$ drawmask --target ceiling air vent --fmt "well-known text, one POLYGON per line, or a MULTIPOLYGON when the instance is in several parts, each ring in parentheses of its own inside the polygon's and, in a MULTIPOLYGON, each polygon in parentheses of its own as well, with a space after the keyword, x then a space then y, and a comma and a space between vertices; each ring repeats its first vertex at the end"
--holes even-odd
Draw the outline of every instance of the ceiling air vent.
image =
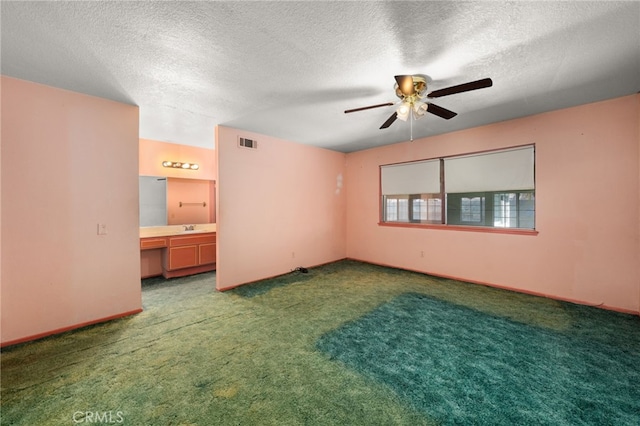
POLYGON ((253 149, 257 149, 257 141, 255 140, 250 139, 241 137, 239 137, 239 146, 241 147, 253 149))

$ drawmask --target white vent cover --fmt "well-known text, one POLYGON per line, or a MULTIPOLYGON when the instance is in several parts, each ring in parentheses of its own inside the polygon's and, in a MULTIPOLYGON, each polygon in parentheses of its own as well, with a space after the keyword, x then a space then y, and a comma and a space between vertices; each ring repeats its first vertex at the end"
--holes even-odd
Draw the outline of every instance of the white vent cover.
POLYGON ((239 141, 238 143, 240 147, 248 148, 253 149, 257 149, 257 141, 255 140, 250 139, 241 137, 239 137, 239 141))

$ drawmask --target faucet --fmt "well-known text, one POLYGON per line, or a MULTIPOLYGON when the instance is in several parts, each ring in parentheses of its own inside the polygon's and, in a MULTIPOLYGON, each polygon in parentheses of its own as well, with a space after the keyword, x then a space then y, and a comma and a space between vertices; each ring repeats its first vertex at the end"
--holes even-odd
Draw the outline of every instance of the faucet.
POLYGON ((191 231, 195 230, 195 229, 194 225, 182 225, 184 226, 184 230, 187 231, 191 231))

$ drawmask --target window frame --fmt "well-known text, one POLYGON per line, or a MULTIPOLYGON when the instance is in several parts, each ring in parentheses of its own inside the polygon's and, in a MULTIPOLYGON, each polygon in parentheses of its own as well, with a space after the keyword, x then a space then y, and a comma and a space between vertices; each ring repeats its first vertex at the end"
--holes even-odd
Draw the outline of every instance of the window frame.
MULTIPOLYGON (((394 227, 449 230, 504 234, 529 235, 536 235, 540 232, 536 229, 537 221, 536 210, 537 198, 535 180, 535 143, 460 154, 434 158, 380 165, 379 170, 379 201, 380 205, 378 226, 394 227), (518 189, 494 191, 485 191, 484 194, 491 194, 490 199, 485 199, 484 212, 488 209, 493 209, 495 194, 506 194, 515 193, 519 204, 520 194, 529 193, 533 195, 533 228, 500 227, 462 223, 450 224, 447 219, 449 207, 447 198, 450 194, 445 193, 444 168, 444 159, 475 155, 488 154, 515 149, 532 147, 534 156, 533 169, 534 188, 525 190, 518 189), (382 167, 431 160, 440 160, 440 194, 403 194, 397 195, 393 194, 387 195, 382 195, 382 167), (441 219, 437 221, 412 220, 412 199, 425 199, 424 197, 441 199, 441 219), (406 197, 408 201, 409 216, 408 221, 384 221, 386 197, 406 197)), ((521 212, 517 210, 516 219, 519 225, 521 212)), ((495 219, 492 212, 491 220, 495 219)), ((484 223, 487 220, 485 212, 484 223)))

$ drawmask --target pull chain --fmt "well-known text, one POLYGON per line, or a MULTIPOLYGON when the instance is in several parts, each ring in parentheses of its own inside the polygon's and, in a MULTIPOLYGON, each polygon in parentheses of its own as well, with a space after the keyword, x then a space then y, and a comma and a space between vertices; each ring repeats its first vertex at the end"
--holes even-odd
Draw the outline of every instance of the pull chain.
POLYGON ((412 130, 413 122, 413 112, 411 109, 409 113, 410 115, 410 140, 412 143, 413 139, 413 134, 412 130))

